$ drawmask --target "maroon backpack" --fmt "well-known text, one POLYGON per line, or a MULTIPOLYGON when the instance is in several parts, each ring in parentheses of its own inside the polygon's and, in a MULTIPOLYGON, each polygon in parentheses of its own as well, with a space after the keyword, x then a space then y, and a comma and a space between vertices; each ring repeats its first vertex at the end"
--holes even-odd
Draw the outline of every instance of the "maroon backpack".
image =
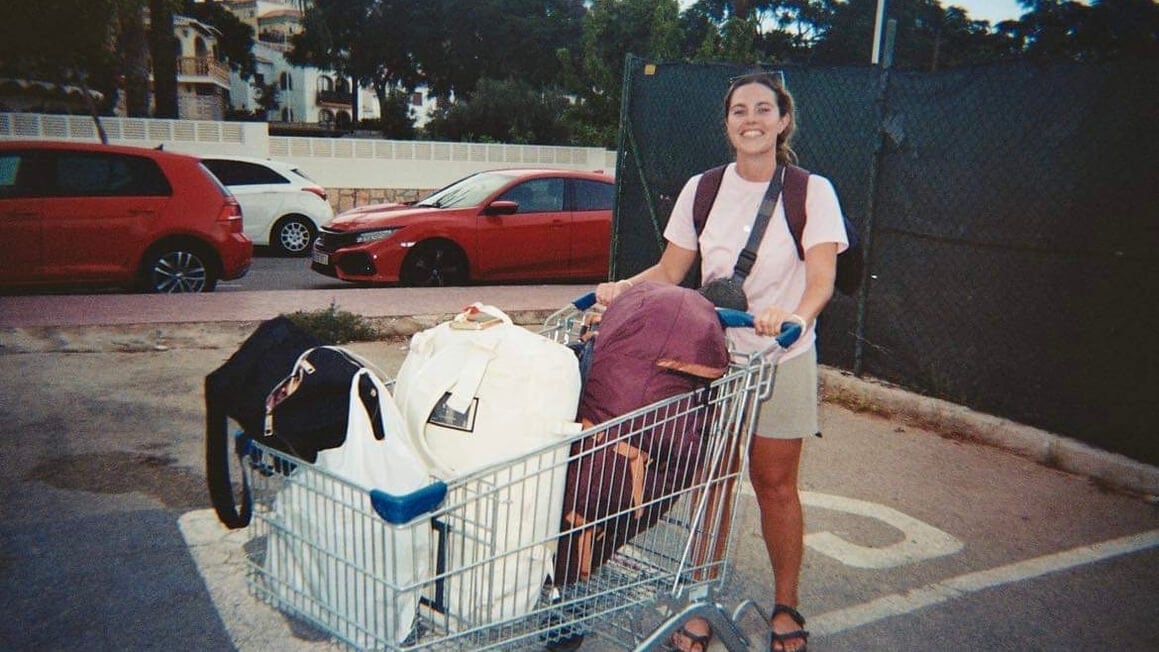
POLYGON ((694 409, 707 400, 708 385, 727 371, 729 359, 724 331, 713 305, 692 289, 645 281, 621 293, 600 319, 580 401, 579 417, 587 428, 636 411, 660 400, 683 395, 676 410, 685 416, 659 423, 653 410, 573 444, 574 461, 569 464, 555 580, 562 585, 585 578, 631 537, 655 524, 671 505, 677 494, 694 480, 703 458, 702 433, 708 409, 694 409))

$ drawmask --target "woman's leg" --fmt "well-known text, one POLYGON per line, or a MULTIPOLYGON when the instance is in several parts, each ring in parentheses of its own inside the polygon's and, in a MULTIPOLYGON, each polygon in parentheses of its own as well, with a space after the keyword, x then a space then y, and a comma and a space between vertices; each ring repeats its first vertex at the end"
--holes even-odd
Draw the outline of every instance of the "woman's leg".
MULTIPOLYGON (((754 436, 750 456, 750 475, 760 510, 762 532, 774 575, 774 603, 797 607, 799 580, 803 556, 804 523, 798 488, 798 472, 803 439, 778 439, 754 436)), ((800 629, 788 614, 781 613, 775 618, 772 625, 775 632, 784 633, 800 629)), ((804 641, 789 641, 785 649, 791 652, 804 645, 804 641)))

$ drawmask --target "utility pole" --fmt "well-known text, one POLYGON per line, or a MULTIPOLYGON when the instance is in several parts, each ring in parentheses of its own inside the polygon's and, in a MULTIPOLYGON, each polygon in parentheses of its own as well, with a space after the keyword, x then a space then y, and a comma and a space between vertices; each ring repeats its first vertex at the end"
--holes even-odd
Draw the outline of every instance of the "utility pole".
POLYGON ((875 20, 873 34, 873 39, 871 61, 872 65, 877 65, 880 61, 880 57, 885 8, 886 0, 877 0, 875 20))

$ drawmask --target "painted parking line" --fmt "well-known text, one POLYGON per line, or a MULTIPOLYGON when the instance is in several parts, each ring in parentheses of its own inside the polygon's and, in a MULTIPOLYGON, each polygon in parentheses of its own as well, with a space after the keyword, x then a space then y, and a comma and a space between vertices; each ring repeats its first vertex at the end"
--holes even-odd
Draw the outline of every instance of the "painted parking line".
MULTIPOLYGON (((334 644, 323 641, 305 641, 294 636, 285 618, 250 595, 246 585, 242 548, 246 536, 242 530, 228 531, 220 523, 212 509, 185 513, 178 523, 195 563, 230 636, 239 649, 271 649, 300 650, 312 652, 335 649, 334 644)), ((901 593, 890 594, 865 603, 809 617, 810 630, 815 637, 836 634, 892 617, 902 615, 995 587, 1006 585, 1144 550, 1159 547, 1159 529, 1141 533, 954 577, 901 593)))
POLYGON ((858 605, 810 617, 810 630, 815 637, 835 634, 891 617, 905 614, 994 587, 1010 584, 1136 552, 1159 546, 1159 529, 1072 549, 986 570, 965 574, 902 593, 892 594, 858 605))
POLYGON ((873 547, 854 544, 831 532, 825 531, 806 534, 804 544, 820 553, 838 560, 847 566, 866 569, 884 569, 902 566, 957 553, 964 548, 964 542, 933 526, 887 506, 876 503, 822 493, 801 491, 801 504, 811 507, 818 507, 878 520, 900 531, 902 535, 900 542, 884 547, 873 547))

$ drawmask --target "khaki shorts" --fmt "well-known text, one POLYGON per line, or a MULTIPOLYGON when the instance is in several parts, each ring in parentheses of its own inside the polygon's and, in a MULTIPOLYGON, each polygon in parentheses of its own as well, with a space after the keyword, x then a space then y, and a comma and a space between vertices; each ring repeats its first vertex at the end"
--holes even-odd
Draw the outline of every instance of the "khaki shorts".
POLYGON ((760 406, 755 436, 784 439, 797 439, 820 434, 818 419, 818 369, 815 346, 808 351, 777 366, 771 397, 760 406))

